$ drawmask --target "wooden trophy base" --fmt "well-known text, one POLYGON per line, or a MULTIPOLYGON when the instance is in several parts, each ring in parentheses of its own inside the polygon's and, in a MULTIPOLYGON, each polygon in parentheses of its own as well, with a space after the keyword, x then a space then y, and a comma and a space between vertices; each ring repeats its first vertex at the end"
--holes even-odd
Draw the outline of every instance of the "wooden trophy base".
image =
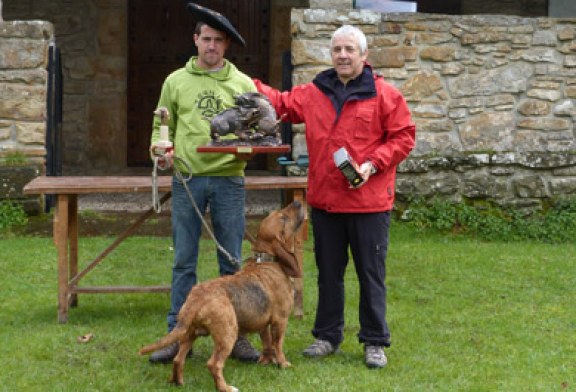
POLYGON ((201 146, 197 147, 197 151, 203 153, 217 153, 240 154, 276 153, 280 154, 292 151, 291 150, 291 146, 286 144, 273 146, 259 145, 211 145, 201 146))

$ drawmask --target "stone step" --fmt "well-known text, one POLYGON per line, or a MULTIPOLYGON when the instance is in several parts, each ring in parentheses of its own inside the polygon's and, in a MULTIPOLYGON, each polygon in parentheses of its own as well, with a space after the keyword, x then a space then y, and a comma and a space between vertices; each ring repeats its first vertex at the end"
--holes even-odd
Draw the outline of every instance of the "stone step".
MULTIPOLYGON (((117 193, 111 194, 92 194, 80 195, 78 201, 79 211, 110 212, 135 212, 144 211, 152 207, 152 195, 147 193, 131 193, 129 194, 117 193)), ((282 193, 278 190, 248 190, 246 197, 246 215, 251 216, 259 216, 266 215, 271 211, 280 207, 282 203, 282 193)), ((170 200, 162 207, 162 210, 170 211, 171 205, 170 200)))

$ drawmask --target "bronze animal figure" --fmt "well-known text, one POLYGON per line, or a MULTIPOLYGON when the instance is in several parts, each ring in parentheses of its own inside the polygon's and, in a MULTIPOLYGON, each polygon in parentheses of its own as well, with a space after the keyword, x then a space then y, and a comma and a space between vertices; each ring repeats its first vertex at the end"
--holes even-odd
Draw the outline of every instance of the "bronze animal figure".
POLYGON ((255 92, 250 92, 236 96, 235 99, 236 106, 225 110, 216 115, 210 122, 211 137, 213 141, 217 143, 221 141, 221 136, 233 133, 243 142, 252 142, 257 143, 267 137, 270 144, 280 144, 280 136, 279 125, 281 121, 277 119, 276 112, 267 97, 262 94, 255 92))

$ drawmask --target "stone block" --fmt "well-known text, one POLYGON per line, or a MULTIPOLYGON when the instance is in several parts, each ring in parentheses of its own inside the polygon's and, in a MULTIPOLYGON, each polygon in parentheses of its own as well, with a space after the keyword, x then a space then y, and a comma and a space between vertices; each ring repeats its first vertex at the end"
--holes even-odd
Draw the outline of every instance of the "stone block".
POLYGON ((474 172, 464 176, 462 184, 462 195, 468 198, 473 199, 486 198, 491 196, 490 190, 492 183, 490 176, 489 176, 484 173, 478 173, 474 172))
POLYGON ((507 151, 513 149, 513 131, 515 128, 515 120, 512 114, 499 112, 486 112, 469 118, 468 121, 460 126, 460 137, 462 141, 463 148, 467 151, 481 151, 485 150, 492 151, 507 151))
POLYGON ((548 191, 547 191, 545 182, 542 176, 534 175, 527 175, 520 178, 515 178, 512 182, 514 190, 516 196, 522 198, 543 198, 548 196, 548 191))
POLYGON ((25 38, 39 40, 48 40, 54 36, 54 28, 51 22, 45 21, 33 20, 31 21, 6 21, 0 25, 0 38, 25 38))
POLYGON ((39 67, 44 68, 47 66, 47 53, 48 41, 44 41, 27 39, 0 39, 0 69, 26 69, 39 67))
POLYGON ((550 113, 551 109, 550 104, 546 102, 539 100, 530 99, 523 102, 518 106, 518 112, 526 116, 534 115, 539 116, 546 115, 550 113))
POLYGON ((300 40, 292 42, 292 60, 294 65, 324 65, 328 66, 331 65, 330 47, 328 43, 320 40, 300 40))
POLYGON ((568 177, 564 178, 553 178, 549 181, 550 191, 553 196, 565 196, 569 195, 572 196, 576 195, 576 177, 568 177))

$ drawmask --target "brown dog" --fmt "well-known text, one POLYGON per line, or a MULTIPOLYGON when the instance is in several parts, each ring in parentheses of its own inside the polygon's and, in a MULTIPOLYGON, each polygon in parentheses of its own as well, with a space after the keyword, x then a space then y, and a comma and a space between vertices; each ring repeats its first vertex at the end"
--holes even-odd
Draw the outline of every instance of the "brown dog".
POLYGON ((263 348, 258 363, 263 364, 275 363, 284 368, 291 366, 284 355, 282 347, 286 328, 293 304, 293 287, 291 277, 302 277, 301 267, 294 254, 296 233, 304 218, 304 209, 301 203, 295 202, 281 210, 273 211, 261 222, 257 237, 252 246, 254 256, 245 261, 244 267, 234 275, 220 277, 197 285, 193 287, 179 313, 176 327, 167 335, 155 343, 141 348, 139 354, 147 354, 179 341, 179 351, 173 362, 173 372, 170 381, 178 385, 183 385, 183 370, 186 356, 197 337, 211 335, 214 342, 214 348, 207 366, 213 377, 218 391, 237 391, 236 388, 227 384, 223 375, 224 364, 231 352, 238 336, 248 333, 259 333, 263 348))

